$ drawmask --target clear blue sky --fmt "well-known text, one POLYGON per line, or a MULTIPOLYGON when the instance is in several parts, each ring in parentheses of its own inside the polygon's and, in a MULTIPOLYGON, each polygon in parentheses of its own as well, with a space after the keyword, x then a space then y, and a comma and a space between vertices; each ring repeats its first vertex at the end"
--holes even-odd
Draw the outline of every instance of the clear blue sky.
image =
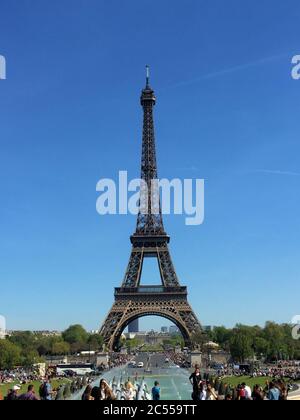
MULTIPOLYGON (((129 236, 135 229, 135 216, 99 216, 95 211, 97 181, 102 177, 116 178, 118 170, 128 170, 131 177, 139 176, 142 114, 139 102, 140 91, 144 84, 144 65, 151 64, 151 81, 158 99, 155 115, 159 170, 161 177, 204 178, 206 183, 206 220, 201 227, 185 227, 184 216, 166 217, 166 228, 171 237, 171 252, 181 283, 189 286, 190 302, 203 324, 263 323, 267 320, 288 321, 300 311, 300 156, 299 133, 300 83, 290 77, 292 55, 300 54, 299 35, 300 4, 298 0, 272 1, 208 0, 125 1, 75 0, 1 0, 0 53, 7 59, 7 81, 0 80, 0 165, 1 187, 0 226, 0 313, 7 317, 8 329, 62 329, 73 323, 81 323, 88 329, 98 328, 113 301, 113 288, 121 284, 130 252, 129 236)), ((163 325, 166 321, 160 320, 143 325, 163 325)))

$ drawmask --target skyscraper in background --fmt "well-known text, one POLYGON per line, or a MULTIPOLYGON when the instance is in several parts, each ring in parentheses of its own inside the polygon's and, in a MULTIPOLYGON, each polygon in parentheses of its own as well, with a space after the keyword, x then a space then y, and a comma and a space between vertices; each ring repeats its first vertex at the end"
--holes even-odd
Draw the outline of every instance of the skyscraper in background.
POLYGON ((170 326, 169 329, 169 333, 171 334, 175 334, 179 333, 179 331, 178 327, 174 325, 175 326, 170 326))
POLYGON ((134 333, 139 332, 139 319, 137 319, 133 321, 128 325, 128 332, 130 333, 134 333))

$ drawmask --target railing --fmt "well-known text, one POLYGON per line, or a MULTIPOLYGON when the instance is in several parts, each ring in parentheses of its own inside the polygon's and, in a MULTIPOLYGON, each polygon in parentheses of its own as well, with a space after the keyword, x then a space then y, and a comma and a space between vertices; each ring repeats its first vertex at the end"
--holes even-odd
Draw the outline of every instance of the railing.
POLYGON ((129 287, 123 288, 115 288, 115 295, 128 294, 186 294, 187 292, 187 288, 182 286, 178 287, 174 287, 154 286, 138 286, 140 287, 130 288, 129 287))

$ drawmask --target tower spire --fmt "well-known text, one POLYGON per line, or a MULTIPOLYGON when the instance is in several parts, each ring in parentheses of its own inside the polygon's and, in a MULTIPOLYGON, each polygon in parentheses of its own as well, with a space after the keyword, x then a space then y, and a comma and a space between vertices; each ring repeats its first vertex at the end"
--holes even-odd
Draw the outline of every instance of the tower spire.
POLYGON ((156 155, 155 137, 153 115, 153 108, 156 102, 156 98, 153 90, 149 84, 149 78, 150 74, 148 64, 146 67, 146 87, 142 90, 141 99, 141 104, 143 108, 143 115, 144 113, 143 124, 142 153, 141 166, 141 178, 145 184, 141 185, 140 209, 137 220, 136 235, 166 235, 163 224, 159 193, 156 182, 158 178, 156 155), (147 189, 144 187, 146 183, 147 189))
POLYGON ((146 65, 146 88, 147 90, 150 86, 149 84, 150 76, 150 69, 149 65, 146 65))

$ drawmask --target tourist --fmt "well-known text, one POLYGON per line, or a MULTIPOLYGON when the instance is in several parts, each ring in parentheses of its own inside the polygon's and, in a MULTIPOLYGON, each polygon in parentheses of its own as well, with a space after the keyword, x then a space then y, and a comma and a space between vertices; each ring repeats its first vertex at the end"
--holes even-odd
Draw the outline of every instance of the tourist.
POLYGON ((108 384, 104 379, 101 379, 100 384, 100 389, 99 387, 100 394, 98 395, 98 399, 101 401, 111 401, 116 399, 112 390, 108 384))
POLYGON ((5 399, 8 400, 17 400, 18 398, 18 391, 21 389, 20 386, 16 385, 11 389, 9 390, 7 395, 5 399))
POLYGON ((94 386, 92 389, 91 395, 95 401, 100 400, 101 396, 100 388, 101 386, 102 380, 100 380, 100 384, 98 388, 98 386, 94 386))
POLYGON ((53 393, 51 384, 49 379, 48 376, 46 376, 44 381, 40 387, 39 392, 39 393, 41 400, 52 400, 52 393, 53 393))
POLYGON ((225 401, 232 401, 233 399, 232 395, 231 394, 227 394, 225 397, 225 401))
POLYGON ((264 399, 264 394, 263 390, 259 385, 255 385, 252 395, 252 400, 255 401, 263 401, 264 399))
POLYGON ((199 393, 198 400, 201 401, 205 401, 207 396, 207 394, 205 384, 204 382, 201 382, 199 388, 199 393))
POLYGON ((214 389, 211 384, 208 384, 207 387, 207 391, 206 400, 214 401, 219 399, 218 398, 218 397, 214 389))
POLYGON ((94 398, 92 396, 92 389, 93 389, 91 385, 88 385, 85 390, 82 396, 82 400, 94 400, 94 398))
POLYGON ((200 371, 200 366, 196 364, 194 374, 193 372, 189 379, 193 387, 193 393, 192 398, 195 402, 196 401, 198 400, 199 392, 199 387, 202 379, 200 371))
POLYGON ((39 400, 36 395, 34 390, 34 386, 29 384, 27 393, 22 394, 18 399, 21 400, 39 400))
POLYGON ((242 386, 245 390, 245 394, 246 400, 251 400, 252 398, 252 391, 250 387, 245 384, 247 383, 242 383, 242 386))
POLYGON ((267 400, 271 400, 278 401, 280 398, 280 392, 278 388, 276 387, 274 382, 271 382, 269 386, 269 390, 267 398, 269 399, 267 400))
POLYGON ((158 381, 155 381, 154 386, 152 389, 152 397, 154 401, 159 401, 161 397, 161 390, 159 385, 160 385, 158 381))
POLYGON ((123 393, 125 401, 126 400, 134 400, 136 396, 136 393, 133 386, 131 382, 127 381, 125 385, 125 389, 123 393))
POLYGON ((246 391, 244 386, 242 385, 238 385, 238 389, 237 387, 238 393, 238 400, 242 401, 247 399, 246 396, 246 391))
POLYGON ((278 389, 279 387, 280 395, 280 400, 287 400, 288 396, 288 388, 284 381, 283 380, 279 380, 277 383, 278 389))

